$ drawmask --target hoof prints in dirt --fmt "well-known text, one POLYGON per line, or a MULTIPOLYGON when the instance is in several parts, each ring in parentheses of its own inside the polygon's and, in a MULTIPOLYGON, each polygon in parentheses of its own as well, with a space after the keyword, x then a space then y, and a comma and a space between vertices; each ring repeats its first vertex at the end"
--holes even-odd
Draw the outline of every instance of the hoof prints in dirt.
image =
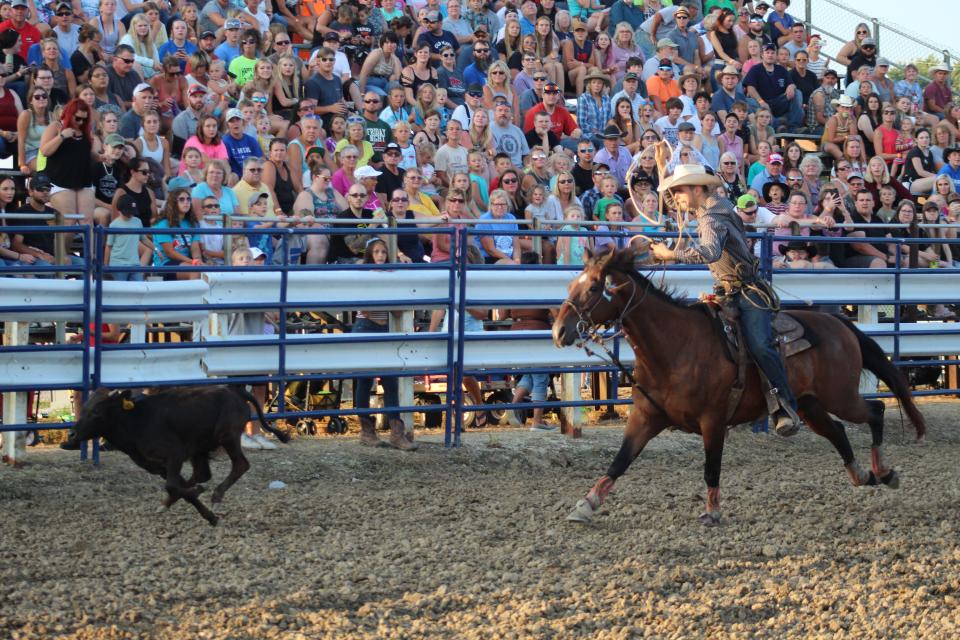
MULTIPOLYGON (((0 469, 1 536, 8 550, 0 567, 0 638, 300 638, 683 637, 958 637, 958 526, 948 517, 960 502, 959 433, 953 425, 957 404, 922 404, 931 425, 929 443, 918 447, 888 414, 888 456, 901 475, 901 491, 851 487, 831 445, 807 431, 790 440, 738 430, 730 435, 723 464, 723 526, 705 529, 696 518, 703 508, 702 445, 697 437, 671 432, 653 441, 586 528, 566 523, 565 517, 610 462, 621 438, 618 428, 586 429, 583 441, 570 442, 555 434, 499 432, 468 435, 464 449, 445 452, 434 435, 417 439, 428 444, 414 454, 361 447, 355 439, 300 439, 280 451, 251 453, 252 470, 229 492, 214 530, 183 503, 157 513, 162 493, 158 482, 117 454, 106 453, 100 470, 78 464, 72 454, 47 448, 31 451, 32 466, 22 470, 0 469), (282 491, 265 489, 274 478, 288 483, 282 491)), ((868 461, 867 429, 848 428, 860 461, 868 461)), ((214 478, 225 473, 225 460, 214 461, 214 478)))

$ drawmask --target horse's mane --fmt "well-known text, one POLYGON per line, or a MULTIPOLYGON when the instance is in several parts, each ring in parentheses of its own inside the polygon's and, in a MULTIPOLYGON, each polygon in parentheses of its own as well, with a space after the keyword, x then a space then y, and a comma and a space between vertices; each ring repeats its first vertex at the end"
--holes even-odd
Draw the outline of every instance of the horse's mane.
POLYGON ((623 250, 610 252, 609 256, 602 254, 597 258, 598 261, 607 260, 605 266, 609 269, 628 276, 638 284, 642 289, 649 292, 662 301, 677 307, 688 308, 692 306, 687 302, 685 294, 673 285, 663 288, 653 282, 636 268, 634 262, 634 252, 628 248, 623 250))

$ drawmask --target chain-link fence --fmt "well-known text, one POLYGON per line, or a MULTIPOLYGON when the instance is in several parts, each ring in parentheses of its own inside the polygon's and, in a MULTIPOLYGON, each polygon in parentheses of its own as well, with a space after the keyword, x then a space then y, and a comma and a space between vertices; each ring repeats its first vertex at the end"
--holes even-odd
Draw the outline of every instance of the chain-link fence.
POLYGON ((865 24, 878 45, 879 55, 889 59, 897 70, 909 62, 918 63, 922 73, 932 65, 943 63, 954 69, 960 59, 960 55, 943 44, 931 42, 929 38, 912 32, 898 25, 886 21, 882 22, 862 12, 834 0, 805 0, 805 4, 794 3, 791 7, 793 16, 804 20, 811 25, 811 33, 822 34, 824 41, 823 52, 832 59, 847 42, 853 40, 858 25, 865 24), (800 11, 805 11, 805 15, 800 15, 800 11))

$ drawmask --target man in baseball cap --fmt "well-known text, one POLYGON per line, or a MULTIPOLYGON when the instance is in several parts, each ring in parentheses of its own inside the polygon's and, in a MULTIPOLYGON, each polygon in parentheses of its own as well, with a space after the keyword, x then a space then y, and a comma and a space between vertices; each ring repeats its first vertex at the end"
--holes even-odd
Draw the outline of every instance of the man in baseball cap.
POLYGON ((171 126, 173 134, 172 150, 175 156, 179 156, 185 142, 195 133, 201 119, 204 115, 204 107, 208 92, 207 88, 203 84, 195 83, 188 86, 187 95, 187 108, 175 116, 171 126))
POLYGON ((676 65, 674 61, 678 52, 678 46, 674 41, 668 38, 663 38, 656 42, 656 55, 648 57, 644 64, 641 76, 641 81, 645 83, 651 78, 655 76, 662 60, 666 60, 675 65, 674 75, 678 77, 682 71, 682 66, 676 65))
POLYGON ((443 19, 440 13, 435 10, 431 10, 426 13, 423 26, 425 30, 420 36, 417 43, 425 42, 431 46, 431 59, 437 66, 441 61, 440 52, 447 46, 453 48, 455 52, 460 50, 460 44, 457 38, 449 31, 443 29, 443 19))
POLYGON ((224 61, 225 67, 228 68, 233 59, 241 55, 240 44, 242 22, 236 18, 231 18, 224 21, 223 33, 225 40, 215 49, 214 53, 216 57, 224 61))
POLYGON ((771 182, 777 182, 786 184, 785 178, 782 174, 783 164, 783 157, 778 153, 772 153, 767 156, 766 168, 758 174, 751 183, 750 187, 756 197, 762 194, 764 185, 771 182))
POLYGON ((263 158, 263 153, 256 138, 244 133, 245 123, 242 112, 236 108, 232 108, 227 111, 225 119, 227 131, 222 140, 227 149, 229 163, 232 171, 238 176, 243 176, 244 161, 251 157, 263 158))

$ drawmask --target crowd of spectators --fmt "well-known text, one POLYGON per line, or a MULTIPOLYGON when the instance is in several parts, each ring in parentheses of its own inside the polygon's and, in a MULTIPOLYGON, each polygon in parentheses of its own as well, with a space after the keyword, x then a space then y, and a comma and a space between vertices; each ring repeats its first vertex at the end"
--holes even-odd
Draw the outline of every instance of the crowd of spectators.
MULTIPOLYGON (((19 174, 0 180, 0 212, 80 214, 82 224, 142 229, 142 235, 112 236, 104 255, 110 267, 197 265, 165 277, 195 278, 204 265, 231 264, 231 252, 249 248, 266 263, 353 263, 367 259, 369 230, 405 218, 420 232, 400 236, 398 260, 416 262, 449 260, 449 237, 433 231, 453 219, 476 218, 475 248, 486 263, 516 262, 539 246, 535 262, 580 265, 589 249, 624 245, 616 223, 628 222, 627 233, 648 230, 671 215, 659 193, 654 151, 661 139, 673 145, 672 163, 703 164, 722 177, 720 194, 733 201, 746 224, 772 225, 777 233, 804 237, 775 247, 777 266, 880 268, 902 261, 925 267, 952 266, 951 229, 912 229, 930 242, 900 249, 882 240, 904 237, 903 229, 869 228, 870 223, 953 223, 960 212, 960 111, 945 66, 933 66, 927 82, 911 64, 896 83, 867 25, 859 25, 834 60, 822 53, 824 39, 790 12, 790 0, 364 0, 147 0, 1 0, 0 5, 0 157, 14 157, 19 174), (189 229, 224 226, 257 230, 247 237, 189 234, 189 229), (535 227, 610 233, 598 236, 569 234, 536 242, 535 227), (848 244, 816 243, 821 235, 865 238, 848 244), (323 219, 340 218, 349 233, 331 234, 323 219), (278 228, 301 228, 306 232, 280 244, 278 228)), ((81 260, 69 251, 58 258, 52 234, 16 231, 28 221, 6 216, 0 234, 0 257, 6 265, 40 265, 81 260)), ((111 274, 116 279, 142 279, 143 271, 111 274)))
MULTIPOLYGON (((724 178, 724 195, 740 204, 747 195, 785 231, 796 214, 824 221, 813 232, 874 235, 841 224, 892 220, 902 201, 936 203, 942 221, 955 221, 954 199, 960 180, 960 104, 954 101, 947 67, 935 66, 925 87, 912 64, 895 83, 866 25, 860 25, 834 60, 822 54, 823 37, 789 13, 790 1, 748 2, 741 0, 531 0, 515 1, 369 0, 294 2, 224 0, 156 2, 3 0, 0 4, 0 155, 13 156, 29 184, 14 183, 10 199, 0 192, 2 212, 51 210, 82 216, 82 223, 118 227, 142 226, 135 261, 144 266, 224 264, 234 244, 258 248, 269 262, 350 262, 364 259, 363 235, 328 234, 320 218, 343 218, 357 228, 376 228, 393 217, 414 220, 422 234, 404 236, 399 259, 416 262, 443 259, 449 250, 436 246, 430 228, 444 222, 456 197, 456 218, 478 218, 477 248, 486 262, 511 261, 535 247, 531 237, 495 233, 550 225, 567 230, 607 228, 608 214, 641 228, 669 214, 658 200, 653 148, 662 139, 674 146, 673 162, 705 164, 724 178), (216 227, 222 225, 264 229, 242 241, 207 235, 153 233, 150 229, 216 227), (282 256, 273 228, 305 228, 282 256), (824 216, 824 197, 839 194, 832 216, 824 216), (806 148, 786 141, 806 137, 806 148)), ((50 263, 53 244, 41 234, 18 234, 7 219, 0 256, 8 264, 50 263)), ((541 261, 578 264, 587 249, 619 242, 615 233, 609 239, 571 236, 539 243, 541 261)), ((807 252, 816 266, 877 266, 891 261, 875 244, 854 243, 843 252, 807 252)), ((126 241, 122 250, 107 253, 114 266, 131 265, 134 251, 126 241)), ((939 254, 933 264, 951 264, 948 247, 940 243, 924 249, 939 254)))

